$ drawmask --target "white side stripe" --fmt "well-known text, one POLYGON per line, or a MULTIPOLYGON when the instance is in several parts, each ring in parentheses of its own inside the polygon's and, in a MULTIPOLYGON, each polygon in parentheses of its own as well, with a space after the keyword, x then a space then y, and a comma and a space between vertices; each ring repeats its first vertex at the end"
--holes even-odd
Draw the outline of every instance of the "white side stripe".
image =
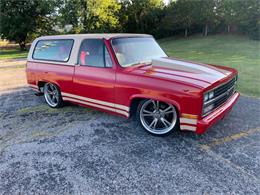
POLYGON ((183 123, 196 125, 197 123, 197 119, 190 119, 184 118, 180 118, 180 123, 183 123))
POLYGON ((116 110, 118 109, 111 108, 104 106, 93 103, 91 103, 79 100, 73 98, 63 97, 63 100, 66 100, 75 102, 91 106, 107 110, 114 112, 115 112, 125 115, 127 117, 130 115, 126 112, 121 110, 116 110))
POLYGON ((127 117, 129 117, 129 113, 121 110, 115 109, 115 112, 126 116, 127 117))
POLYGON ((180 129, 183 130, 185 130, 196 131, 196 127, 194 126, 184 125, 180 125, 180 129))
POLYGON ((67 96, 73 98, 75 98, 86 101, 99 104, 107 106, 113 107, 124 110, 128 112, 129 112, 129 107, 123 105, 117 104, 112 103, 99 100, 89 98, 76 95, 67 93, 62 93, 64 92, 60 93, 63 95, 61 96, 67 96))
POLYGON ((129 111, 129 107, 122 105, 118 104, 114 104, 115 108, 116 108, 127 111, 128 113, 129 111))

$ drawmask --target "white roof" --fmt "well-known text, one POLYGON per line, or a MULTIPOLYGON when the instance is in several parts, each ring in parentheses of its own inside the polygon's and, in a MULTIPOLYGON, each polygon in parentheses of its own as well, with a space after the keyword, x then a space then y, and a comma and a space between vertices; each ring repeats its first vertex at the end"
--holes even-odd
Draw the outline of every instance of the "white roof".
POLYGON ((34 61, 39 62, 46 63, 46 61, 36 60, 32 58, 33 53, 35 45, 39 40, 58 39, 73 39, 74 41, 73 47, 72 49, 70 58, 68 62, 59 62, 51 61, 51 63, 55 64, 70 65, 74 65, 77 63, 78 53, 82 40, 89 38, 106 39, 114 38, 119 37, 152 37, 151 35, 145 34, 137 34, 121 33, 115 34, 117 33, 111 34, 105 33, 101 33, 99 34, 77 34, 61 35, 43 36, 36 39, 35 39, 31 45, 27 60, 30 61, 34 61))
POLYGON ((58 35, 44 36, 37 38, 40 39, 66 39, 71 38, 75 39, 80 38, 80 39, 85 38, 101 38, 108 39, 118 37, 151 37, 153 36, 147 34, 143 34, 125 33, 107 33, 93 34, 89 33, 91 34, 74 34, 62 35, 58 35))

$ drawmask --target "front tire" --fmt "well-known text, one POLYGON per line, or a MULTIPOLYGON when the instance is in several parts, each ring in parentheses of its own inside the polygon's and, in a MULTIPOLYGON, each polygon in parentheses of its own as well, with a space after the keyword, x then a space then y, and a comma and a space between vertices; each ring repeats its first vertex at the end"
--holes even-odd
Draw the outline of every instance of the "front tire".
POLYGON ((54 84, 50 83, 46 83, 44 86, 44 96, 45 100, 49 106, 53 108, 57 108, 62 107, 63 103, 63 102, 60 90, 58 86, 54 84))
POLYGON ((144 100, 139 103, 137 110, 137 119, 142 127, 147 131, 152 134, 155 135, 167 135, 171 133, 176 127, 178 125, 177 121, 178 117, 176 109, 174 106, 165 102, 160 101, 156 100, 148 99, 149 100, 144 100))

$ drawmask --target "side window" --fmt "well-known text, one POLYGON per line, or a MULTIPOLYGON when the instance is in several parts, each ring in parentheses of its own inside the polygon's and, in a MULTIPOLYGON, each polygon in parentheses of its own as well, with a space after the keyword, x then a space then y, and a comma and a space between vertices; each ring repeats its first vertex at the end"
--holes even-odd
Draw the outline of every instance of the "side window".
POLYGON ((112 67, 112 62, 109 54, 102 39, 87 39, 82 42, 79 53, 79 61, 80 65, 83 65, 97 67, 112 67))
POLYGON ((69 59, 73 44, 74 41, 70 39, 66 40, 62 40, 64 39, 60 40, 42 40, 38 41, 35 47, 33 54, 33 59, 44 60, 54 61, 67 62, 69 59))

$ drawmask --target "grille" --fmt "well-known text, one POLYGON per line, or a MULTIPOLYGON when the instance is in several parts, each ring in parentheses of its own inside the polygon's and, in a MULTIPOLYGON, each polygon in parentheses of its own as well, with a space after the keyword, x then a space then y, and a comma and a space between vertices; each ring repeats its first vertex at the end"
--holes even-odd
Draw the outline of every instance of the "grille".
POLYGON ((223 92, 224 93, 222 97, 218 99, 214 102, 214 108, 216 108, 223 104, 224 103, 233 95, 234 91, 234 87, 233 87, 234 85, 233 83, 233 85, 230 89, 229 87, 228 90, 223 92), (226 92, 228 93, 225 93, 226 92))
POLYGON ((236 77, 235 77, 228 82, 228 83, 222 85, 214 90, 214 96, 217 97, 222 94, 226 92, 233 87, 236 81, 236 77))
POLYGON ((212 105, 213 103, 213 108, 210 112, 206 113, 204 113, 204 116, 208 114, 214 110, 218 107, 225 103, 234 93, 235 91, 235 85, 237 80, 237 76, 231 79, 231 80, 224 84, 214 89, 214 99, 213 99, 208 103, 205 105, 212 105))

